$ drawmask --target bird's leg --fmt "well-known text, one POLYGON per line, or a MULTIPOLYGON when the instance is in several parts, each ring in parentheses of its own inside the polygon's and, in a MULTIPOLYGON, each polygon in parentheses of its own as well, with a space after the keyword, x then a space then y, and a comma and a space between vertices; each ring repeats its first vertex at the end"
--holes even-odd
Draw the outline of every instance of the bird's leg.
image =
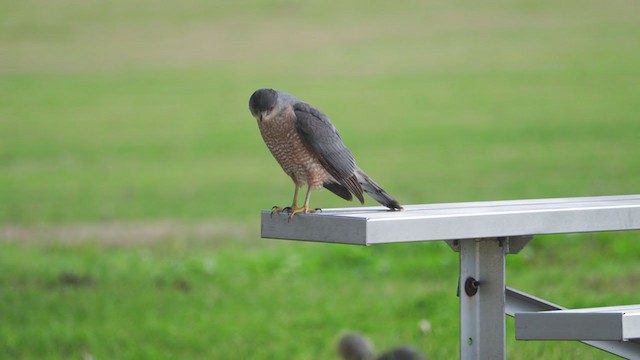
POLYGON ((297 202, 299 187, 296 183, 294 193, 293 202, 291 207, 284 207, 284 208, 276 206, 272 207, 272 210, 270 216, 272 217, 274 213, 279 214, 284 211, 290 213, 299 207, 297 206, 297 202))
POLYGON ((296 184, 291 208, 289 209, 290 211, 295 209, 299 206, 297 205, 298 199, 298 192, 300 187, 296 184))
POLYGON ((309 204, 311 191, 311 187, 312 186, 308 185, 307 192, 305 197, 305 201, 303 207, 297 208, 295 205, 293 210, 289 212, 289 219, 293 218, 296 214, 301 213, 315 213, 315 212, 320 209, 309 209, 309 204))

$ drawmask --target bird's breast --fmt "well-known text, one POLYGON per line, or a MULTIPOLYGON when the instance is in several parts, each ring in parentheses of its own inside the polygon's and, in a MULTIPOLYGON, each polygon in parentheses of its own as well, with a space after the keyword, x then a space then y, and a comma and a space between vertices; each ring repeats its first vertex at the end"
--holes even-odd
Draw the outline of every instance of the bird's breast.
POLYGON ((258 123, 261 134, 269 150, 285 172, 290 176, 296 185, 301 186, 306 183, 316 188, 321 187, 324 181, 330 176, 320 162, 315 154, 306 147, 296 129, 295 124, 296 118, 293 109, 289 108, 279 113, 271 115, 258 123))

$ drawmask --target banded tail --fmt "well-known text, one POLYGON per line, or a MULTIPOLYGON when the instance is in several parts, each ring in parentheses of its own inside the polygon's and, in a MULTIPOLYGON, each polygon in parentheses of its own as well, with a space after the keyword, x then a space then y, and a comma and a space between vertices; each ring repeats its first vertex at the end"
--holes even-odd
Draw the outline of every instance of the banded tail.
POLYGON ((359 183, 362 187, 363 191, 370 195, 376 201, 394 211, 399 211, 404 209, 392 196, 387 193, 372 179, 363 171, 361 169, 357 169, 355 173, 359 183))
POLYGON ((392 196, 387 193, 372 179, 363 171, 357 167, 354 174, 347 179, 340 182, 332 179, 324 183, 323 186, 335 194, 346 200, 351 201, 354 195, 362 204, 364 201, 363 192, 365 192, 371 196, 376 201, 394 211, 399 211, 404 209, 392 196))

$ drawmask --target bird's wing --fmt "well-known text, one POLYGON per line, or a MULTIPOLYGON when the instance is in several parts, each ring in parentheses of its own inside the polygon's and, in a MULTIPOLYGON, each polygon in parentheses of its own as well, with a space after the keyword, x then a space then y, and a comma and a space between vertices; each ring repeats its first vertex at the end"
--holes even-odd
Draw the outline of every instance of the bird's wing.
POLYGON ((364 202, 363 191, 355 174, 357 167, 353 156, 343 142, 337 130, 325 115, 317 109, 309 104, 300 102, 293 105, 293 109, 295 113, 296 117, 295 127, 303 142, 308 149, 316 155, 323 166, 338 182, 344 186, 359 199, 362 204, 364 202))

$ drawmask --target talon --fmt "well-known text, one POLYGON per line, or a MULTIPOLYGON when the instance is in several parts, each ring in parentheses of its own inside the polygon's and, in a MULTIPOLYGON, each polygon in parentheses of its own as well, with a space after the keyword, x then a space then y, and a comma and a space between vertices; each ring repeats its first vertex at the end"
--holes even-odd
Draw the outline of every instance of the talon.
POLYGON ((315 208, 314 212, 320 212, 321 214, 322 210, 321 208, 320 208, 315 208))
POLYGON ((304 212, 304 207, 294 207, 289 211, 289 215, 288 220, 289 221, 297 214, 301 212, 305 213, 304 212))
POLYGON ((289 220, 290 220, 296 215, 300 213, 305 213, 303 214, 310 213, 315 213, 322 210, 319 208, 313 209, 309 209, 308 206, 304 206, 304 207, 297 208, 297 207, 293 209, 289 212, 289 220))
POLYGON ((290 207, 288 207, 282 208, 277 206, 273 206, 271 210, 272 210, 270 214, 270 218, 272 218, 274 213, 279 214, 284 211, 289 211, 286 209, 290 209, 290 207))

